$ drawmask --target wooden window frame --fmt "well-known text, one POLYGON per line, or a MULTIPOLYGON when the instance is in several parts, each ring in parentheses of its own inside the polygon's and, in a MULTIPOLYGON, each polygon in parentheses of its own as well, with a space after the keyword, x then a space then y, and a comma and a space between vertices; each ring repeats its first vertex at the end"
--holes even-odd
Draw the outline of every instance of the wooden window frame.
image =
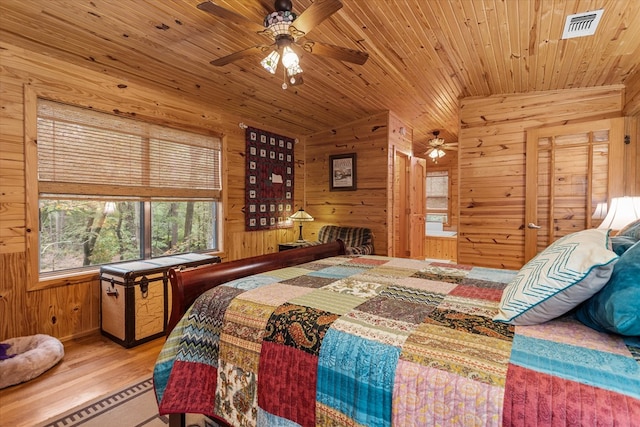
MULTIPOLYGON (((425 184, 426 187, 426 181, 429 177, 429 173, 434 172, 439 172, 443 171, 447 172, 447 207, 446 212, 447 218, 447 222, 442 225, 446 227, 451 227, 452 207, 452 174, 451 167, 431 167, 426 171, 425 184)), ((425 221, 430 212, 430 211, 426 205, 427 200, 428 202, 429 195, 427 190, 425 202, 425 221)), ((431 213, 434 213, 432 210, 431 213)), ((439 213, 441 212, 434 212, 439 213)))
MULTIPOLYGON (((39 263, 39 204, 40 192, 38 176, 37 124, 38 118, 38 98, 48 99, 71 105, 78 105, 78 100, 62 94, 53 94, 47 90, 43 90, 28 83, 23 86, 25 169, 25 237, 26 285, 27 291, 35 291, 60 286, 67 286, 99 279, 99 266, 93 266, 75 270, 71 270, 49 273, 41 278, 39 263)), ((221 189, 213 196, 218 202, 218 217, 220 222, 217 226, 219 241, 224 234, 223 229, 223 217, 224 193, 221 189)), ((212 135, 220 139, 221 147, 220 167, 223 172, 225 159, 224 154, 225 138, 221 135, 212 135)), ((224 173, 222 173, 222 188, 224 188, 225 180, 224 173)), ((218 251, 223 251, 221 243, 218 251)), ((185 130, 193 131, 193 127, 185 130)), ((55 188, 55 183, 49 186, 55 188)))

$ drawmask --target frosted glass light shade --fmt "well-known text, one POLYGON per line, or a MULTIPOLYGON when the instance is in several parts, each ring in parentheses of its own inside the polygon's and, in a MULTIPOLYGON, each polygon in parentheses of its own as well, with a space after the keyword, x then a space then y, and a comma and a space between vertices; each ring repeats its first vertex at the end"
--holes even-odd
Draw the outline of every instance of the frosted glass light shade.
POLYGON ((428 155, 430 158, 435 160, 436 159, 443 157, 446 153, 442 150, 438 148, 434 148, 428 155))
POLYGON ((288 67, 287 70, 287 74, 289 77, 294 76, 303 72, 303 71, 299 65, 299 64, 295 63, 292 67, 288 67))
POLYGON ((284 66, 288 69, 298 65, 299 61, 299 59, 295 52, 289 46, 285 46, 283 49, 282 62, 284 66))

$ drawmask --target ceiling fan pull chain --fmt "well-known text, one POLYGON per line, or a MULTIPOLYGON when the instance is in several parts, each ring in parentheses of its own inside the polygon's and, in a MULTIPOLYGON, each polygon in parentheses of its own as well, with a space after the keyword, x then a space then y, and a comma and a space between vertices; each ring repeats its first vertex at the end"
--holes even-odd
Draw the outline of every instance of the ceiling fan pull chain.
POLYGON ((285 90, 289 87, 288 86, 286 82, 287 76, 286 70, 283 66, 283 80, 282 89, 285 90))

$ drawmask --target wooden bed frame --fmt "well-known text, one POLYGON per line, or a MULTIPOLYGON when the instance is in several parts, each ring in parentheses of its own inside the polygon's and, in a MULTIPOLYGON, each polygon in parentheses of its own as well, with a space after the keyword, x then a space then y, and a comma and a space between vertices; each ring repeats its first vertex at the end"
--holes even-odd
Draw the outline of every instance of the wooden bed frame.
POLYGON ((345 254, 345 244, 340 240, 329 243, 273 253, 200 267, 184 269, 169 269, 169 277, 172 289, 172 303, 171 314, 167 328, 167 335, 170 333, 197 297, 207 290, 229 281, 275 269, 283 268, 308 262, 323 258, 345 254))
MULTIPOLYGON (((187 310, 200 295, 207 290, 232 280, 272 270, 301 264, 323 258, 345 254, 345 244, 340 240, 329 243, 247 258, 199 267, 183 269, 169 269, 169 277, 172 289, 172 305, 171 314, 167 328, 167 335, 171 332, 187 310)), ((169 427, 183 427, 185 423, 185 414, 169 414, 169 427)))

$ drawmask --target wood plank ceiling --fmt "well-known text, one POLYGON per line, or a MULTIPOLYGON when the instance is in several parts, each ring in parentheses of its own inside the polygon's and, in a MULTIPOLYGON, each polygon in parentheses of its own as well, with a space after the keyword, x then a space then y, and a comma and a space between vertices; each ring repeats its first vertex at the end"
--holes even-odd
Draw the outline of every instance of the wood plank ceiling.
MULTIPOLYGON (((309 39, 369 52, 369 61, 361 66, 304 53, 301 58, 305 84, 282 90, 282 73, 268 74, 259 64, 261 56, 245 58, 223 67, 213 67, 209 61, 266 41, 264 37, 198 9, 198 0, 1 0, 0 5, 0 45, 6 42, 112 75, 127 81, 177 92, 241 116, 249 124, 262 122, 286 134, 306 135, 337 126, 388 108, 414 126, 414 153, 422 155, 433 130, 439 130, 447 142, 458 141, 458 100, 463 97, 620 84, 640 66, 640 0, 343 0, 343 8, 309 32, 309 39), (560 40, 566 15, 604 8, 604 14, 595 36, 560 40)), ((259 23, 274 8, 270 0, 214 0, 217 4, 259 23)), ((294 12, 299 14, 312 4, 311 0, 294 0, 294 12)))

